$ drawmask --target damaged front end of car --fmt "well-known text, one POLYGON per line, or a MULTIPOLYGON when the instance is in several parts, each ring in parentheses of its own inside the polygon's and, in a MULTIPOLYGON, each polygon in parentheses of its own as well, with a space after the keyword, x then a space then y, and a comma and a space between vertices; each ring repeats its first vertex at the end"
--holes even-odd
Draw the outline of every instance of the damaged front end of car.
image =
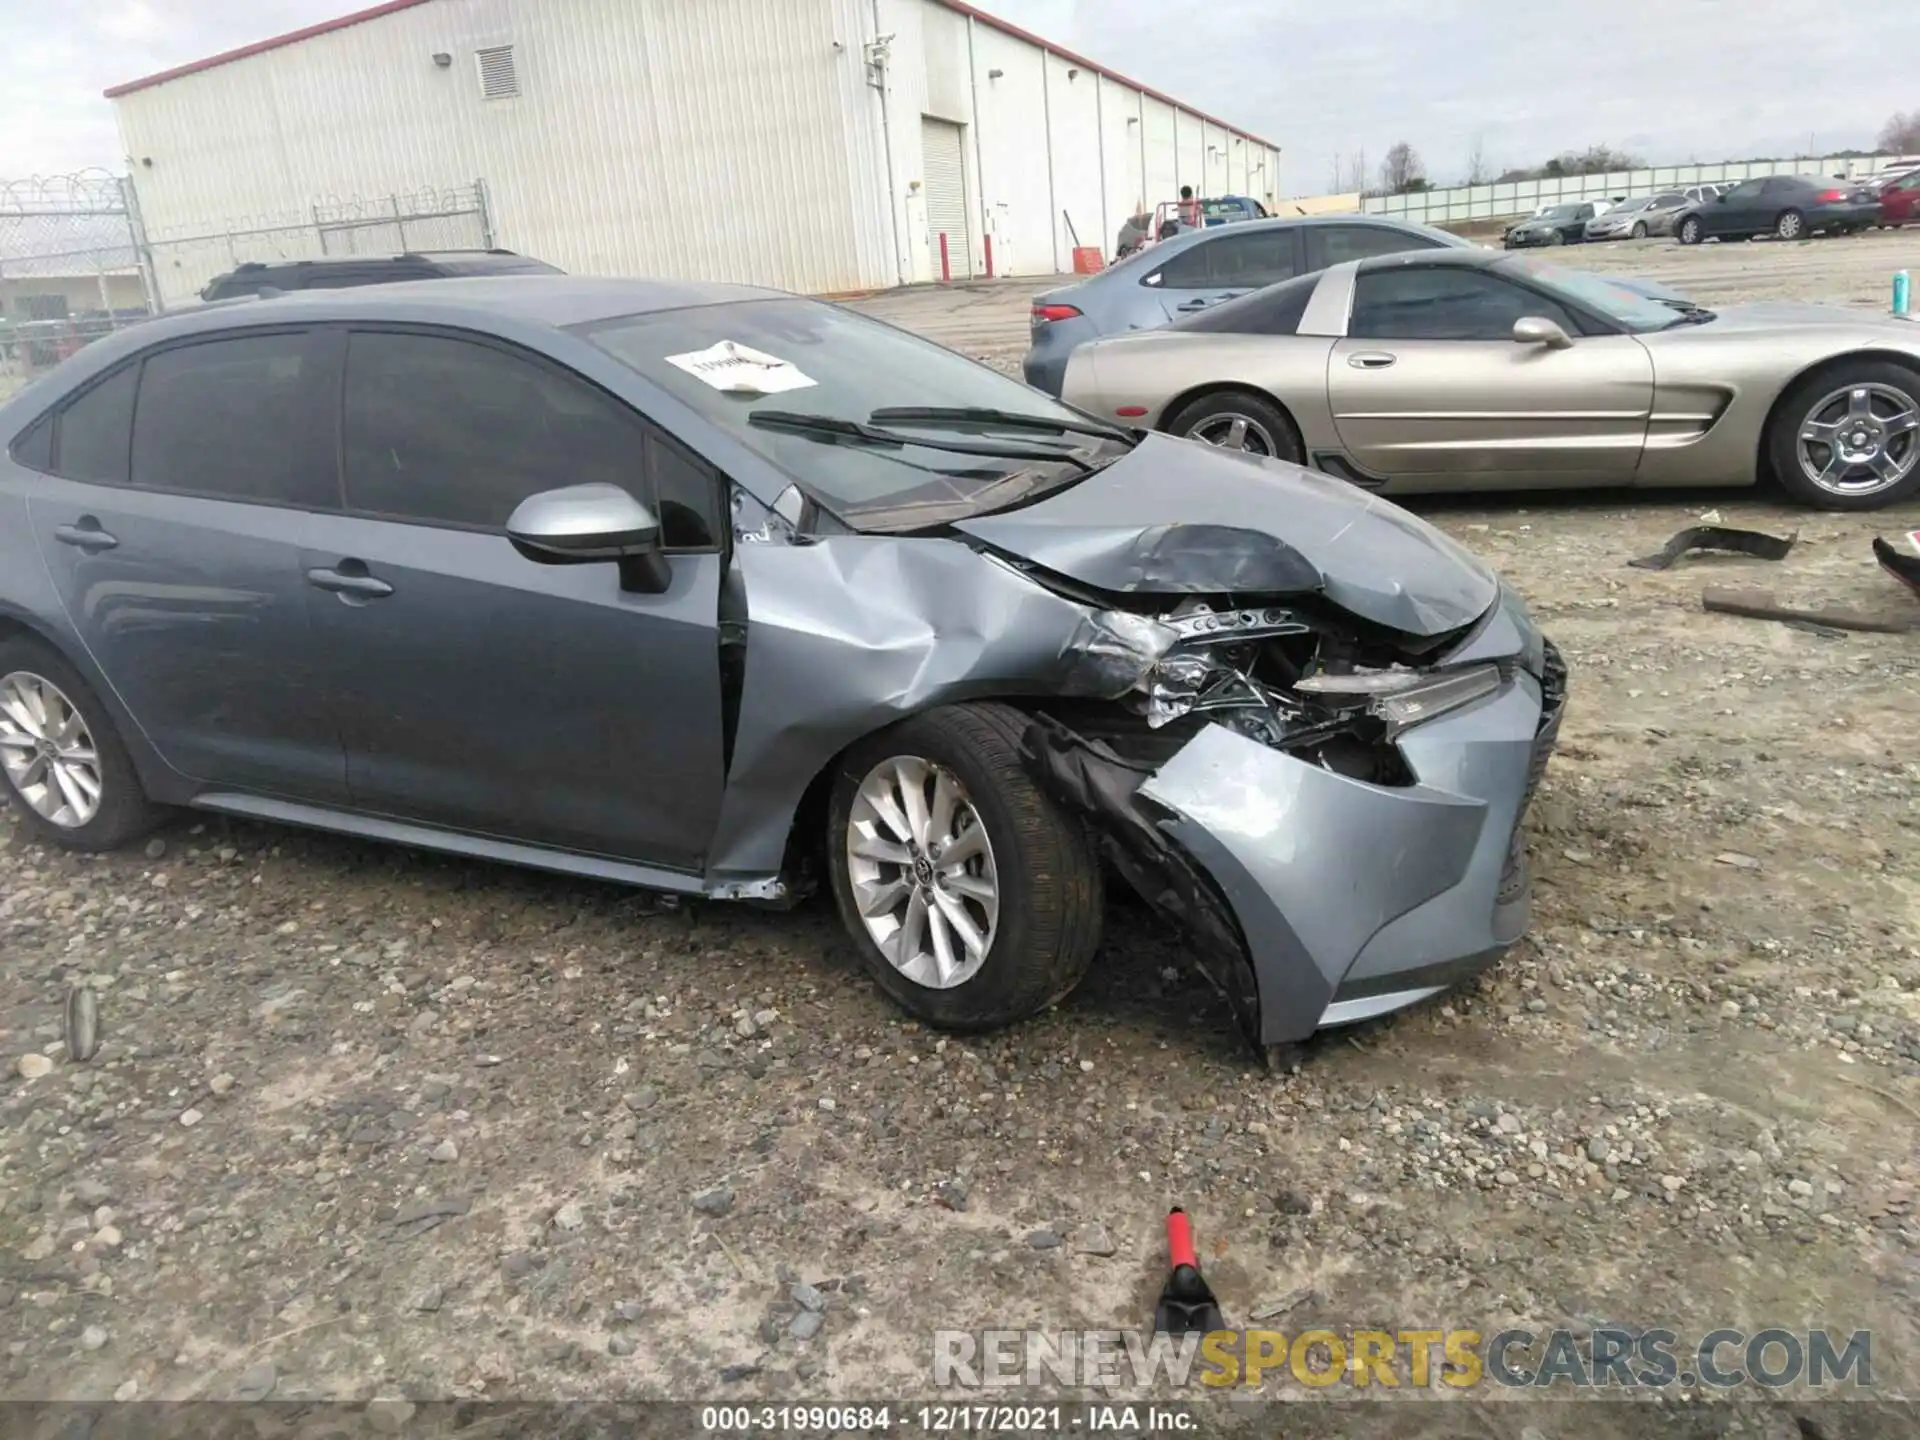
POLYGON ((1124 604, 1089 611, 1071 645, 1064 697, 1036 709, 1022 748, 1026 763, 1052 796, 1095 828, 1114 869, 1192 938, 1194 961, 1226 998, 1247 1038, 1263 1048, 1299 1041, 1317 1029, 1371 1017, 1427 997, 1490 962, 1525 929, 1528 905, 1522 821, 1556 735, 1565 671, 1517 601, 1505 591, 1477 622, 1421 637, 1390 630, 1329 605, 1324 595, 1124 596, 1124 604))

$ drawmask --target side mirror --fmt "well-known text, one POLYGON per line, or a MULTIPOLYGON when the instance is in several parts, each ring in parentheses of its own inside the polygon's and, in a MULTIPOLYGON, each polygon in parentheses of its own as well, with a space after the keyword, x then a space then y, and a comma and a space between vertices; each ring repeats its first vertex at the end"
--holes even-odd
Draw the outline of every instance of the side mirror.
POLYGON ((1539 345, 1555 350, 1563 350, 1571 347, 1573 342, 1564 329, 1552 320, 1542 317, 1523 317, 1515 321, 1512 332, 1512 338, 1516 343, 1539 345))
POLYGON ((514 510, 507 523, 507 537, 521 556, 540 564, 618 563, 622 588, 645 593, 661 593, 670 581, 671 569, 660 547, 660 525, 652 511, 621 488, 607 483, 591 483, 544 491, 528 497, 514 510))

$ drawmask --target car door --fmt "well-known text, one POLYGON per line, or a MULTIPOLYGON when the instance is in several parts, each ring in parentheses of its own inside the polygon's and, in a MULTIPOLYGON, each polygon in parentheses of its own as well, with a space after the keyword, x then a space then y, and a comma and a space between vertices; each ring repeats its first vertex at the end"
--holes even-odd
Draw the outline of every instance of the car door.
POLYGON ((1744 181, 1728 190, 1701 211, 1710 234, 1727 237, 1743 236, 1758 233, 1771 227, 1773 217, 1764 210, 1764 194, 1768 180, 1762 178, 1744 181))
POLYGON ((1278 227, 1249 230, 1236 226, 1182 250, 1141 280, 1142 285, 1152 291, 1168 322, 1300 273, 1297 228, 1278 227))
POLYGON ((299 565, 300 536, 314 515, 338 507, 322 336, 310 329, 230 333, 162 347, 121 366, 66 404, 55 420, 50 474, 28 503, 35 534, 66 611, 96 664, 160 756, 176 771, 208 784, 337 802, 344 794, 344 755, 322 691, 299 565))
POLYGON ((1581 333, 1581 319, 1550 297, 1482 268, 1453 265, 1409 265, 1359 271, 1345 339, 1336 342, 1328 361, 1328 393, 1342 445, 1358 466, 1387 480, 1499 488, 1619 484, 1631 481, 1644 443, 1654 383, 1650 355, 1633 336, 1581 333), (1554 320, 1575 340, 1563 350, 1512 339, 1514 323, 1529 316, 1554 320))
POLYGON ((613 396, 558 363, 471 333, 358 326, 346 337, 340 434, 346 513, 313 524, 301 557, 312 623, 326 646, 355 808, 393 818, 698 872, 724 785, 718 625, 722 522, 719 477, 613 396), (670 556, 671 581, 658 595, 624 590, 617 564, 547 565, 525 558, 505 536, 505 521, 522 500, 538 492, 597 481, 622 486, 656 510, 670 556))

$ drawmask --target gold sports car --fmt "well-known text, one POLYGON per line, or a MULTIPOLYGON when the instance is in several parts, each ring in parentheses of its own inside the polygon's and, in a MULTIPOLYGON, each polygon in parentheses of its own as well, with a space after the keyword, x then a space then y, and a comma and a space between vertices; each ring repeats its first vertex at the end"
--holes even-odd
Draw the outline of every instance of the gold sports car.
POLYGON ((1061 398, 1091 414, 1306 465, 1385 493, 1624 486, 1748 486, 1771 473, 1799 501, 1836 511, 1876 509, 1920 493, 1920 323, 1903 317, 1831 307, 1769 304, 1710 310, 1679 298, 1654 299, 1605 278, 1518 255, 1450 248, 1352 261, 1262 289, 1159 329, 1114 336, 1077 347, 1066 370, 1061 398))

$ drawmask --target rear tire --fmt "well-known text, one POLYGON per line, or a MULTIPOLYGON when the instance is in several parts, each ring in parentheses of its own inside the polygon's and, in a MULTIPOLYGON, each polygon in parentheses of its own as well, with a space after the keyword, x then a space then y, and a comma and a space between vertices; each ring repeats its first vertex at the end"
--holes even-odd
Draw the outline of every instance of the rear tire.
POLYGON ((1272 457, 1296 465, 1305 465, 1304 442, 1290 414, 1266 396, 1249 390, 1227 390, 1199 397, 1162 421, 1162 430, 1214 445, 1272 457))
POLYGON ((913 716, 851 747, 837 768, 830 800, 827 855, 838 910, 863 963, 879 987, 904 1010, 932 1026, 959 1031, 998 1028, 1034 1014, 1066 997, 1083 980, 1099 941, 1104 912, 1103 875, 1090 834, 1079 821, 1063 813, 1028 774, 1018 754, 1028 717, 1003 703, 979 703, 938 708, 913 716), (943 869, 942 852, 956 849, 978 826, 982 837, 954 875, 943 869), (976 957, 961 928, 943 917, 957 913, 984 943, 984 958, 976 957), (934 839, 929 844, 897 834, 888 813, 934 839), (941 786, 949 787, 951 821, 941 824, 941 786), (872 857, 904 849, 911 858, 903 862, 872 857), (911 908, 917 895, 922 916, 916 927, 911 908), (991 909, 977 898, 992 893, 991 909))
POLYGON ((96 852, 112 850, 150 830, 161 816, 148 799, 109 712, 72 666, 49 645, 23 636, 0 644, 0 747, 0 779, 4 779, 8 803, 34 838, 74 850, 96 852), (36 732, 48 739, 35 749, 36 732))
POLYGON ((1775 238, 1782 241, 1793 241, 1805 238, 1806 232, 1804 218, 1798 210, 1789 209, 1782 212, 1777 218, 1773 228, 1775 238))
POLYGON ((1816 508, 1838 511, 1868 511, 1891 505, 1920 494, 1920 429, 1908 429, 1879 442, 1879 424, 1899 412, 1920 416, 1920 369, 1889 361, 1848 358, 1816 371, 1789 388, 1778 404, 1765 439, 1766 454, 1781 485, 1793 498, 1816 508), (1810 471, 1832 463, 1836 445, 1862 437, 1868 441, 1853 453, 1868 453, 1877 445, 1894 477, 1868 489, 1876 475, 1869 463, 1849 466, 1823 483, 1810 471), (1850 392, 1864 392, 1869 409, 1866 419, 1856 430, 1853 419, 1828 431, 1830 443, 1803 443, 1803 433, 1849 415, 1854 402, 1850 392))
POLYGON ((1704 238, 1704 228, 1702 222, 1696 216, 1687 216, 1677 227, 1676 234, 1680 244, 1690 246, 1699 244, 1704 238))

